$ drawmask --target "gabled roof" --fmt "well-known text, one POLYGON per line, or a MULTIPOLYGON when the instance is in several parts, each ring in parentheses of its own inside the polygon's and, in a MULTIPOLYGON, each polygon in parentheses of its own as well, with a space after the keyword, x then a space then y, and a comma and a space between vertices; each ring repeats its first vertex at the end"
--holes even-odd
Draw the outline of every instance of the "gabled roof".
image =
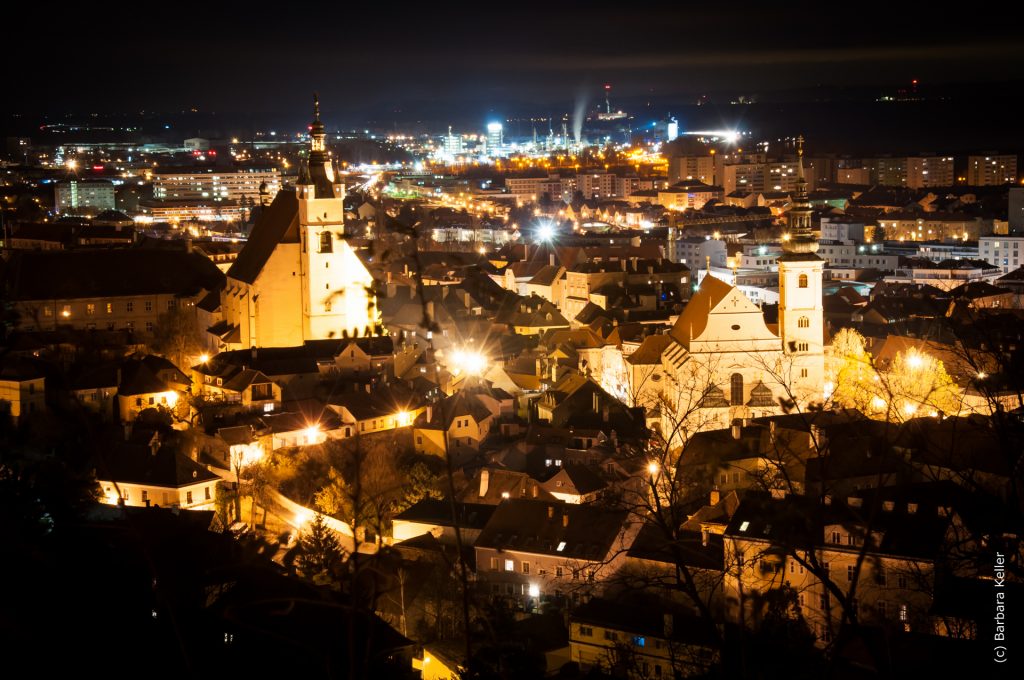
POLYGON ((477 547, 522 551, 564 558, 598 561, 604 559, 613 548, 616 539, 629 515, 629 511, 590 505, 580 505, 524 499, 511 499, 499 505, 476 542, 477 547))
POLYGON ((564 271, 564 268, 558 265, 552 265, 548 264, 539 270, 528 283, 531 285, 550 286, 555 282, 564 271))
POLYGON ((154 454, 150 446, 133 442, 125 442, 107 449, 101 459, 96 473, 99 480, 121 483, 130 483, 172 488, 177 488, 205 482, 218 480, 219 477, 177 450, 174 446, 169 445, 159 446, 154 454))
POLYGON ((603 478, 587 466, 583 465, 567 465, 544 484, 549 491, 555 492, 559 490, 550 483, 560 477, 567 478, 571 485, 570 489, 581 495, 587 495, 606 488, 608 484, 603 478))
POLYGON ((672 337, 686 345, 693 339, 700 336, 706 328, 711 311, 733 291, 734 287, 712 275, 708 274, 703 279, 697 292, 692 296, 670 332, 672 337))
POLYGON ((673 343, 673 338, 667 334, 658 334, 648 336, 644 339, 639 348, 627 357, 626 361, 633 365, 651 365, 661 363, 661 359, 662 355, 669 345, 673 343))
POLYGON ((275 197, 272 203, 265 209, 254 227, 246 244, 228 271, 227 277, 251 284, 255 282, 277 245, 281 243, 298 243, 300 239, 298 227, 298 202, 294 189, 282 189, 275 197))
POLYGON ((654 524, 645 523, 628 551, 628 556, 632 558, 665 563, 673 565, 681 561, 686 567, 715 570, 722 570, 724 560, 724 542, 721 534, 711 533, 707 536, 707 545, 701 531, 677 530, 674 537, 667 535, 666 531, 654 524))
MULTIPOLYGON (((452 526, 452 510, 450 501, 430 498, 424 498, 395 516, 395 520, 434 524, 440 526, 452 526)), ((483 529, 493 514, 496 506, 492 504, 461 502, 456 502, 456 518, 461 528, 483 529)))

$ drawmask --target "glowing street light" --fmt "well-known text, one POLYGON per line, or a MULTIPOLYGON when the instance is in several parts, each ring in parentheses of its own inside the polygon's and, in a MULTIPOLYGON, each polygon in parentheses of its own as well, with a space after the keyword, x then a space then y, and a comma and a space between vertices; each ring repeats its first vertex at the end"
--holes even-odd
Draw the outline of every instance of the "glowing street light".
POLYGON ((318 443, 320 434, 320 426, 317 424, 313 424, 302 431, 305 439, 305 444, 313 444, 318 443))
POLYGON ((649 474, 653 476, 658 474, 660 470, 659 464, 655 461, 651 461, 647 467, 649 474))
POLYGON ((208 362, 210 358, 208 354, 206 353, 201 353, 198 358, 200 363, 204 364, 208 362))
POLYGON ((536 233, 537 242, 549 243, 555 238, 555 229, 553 224, 549 221, 543 221, 538 226, 536 233))
POLYGON ((486 358, 481 352, 474 350, 455 350, 451 356, 451 369, 455 374, 464 373, 471 375, 479 375, 485 370, 487 362, 486 358))

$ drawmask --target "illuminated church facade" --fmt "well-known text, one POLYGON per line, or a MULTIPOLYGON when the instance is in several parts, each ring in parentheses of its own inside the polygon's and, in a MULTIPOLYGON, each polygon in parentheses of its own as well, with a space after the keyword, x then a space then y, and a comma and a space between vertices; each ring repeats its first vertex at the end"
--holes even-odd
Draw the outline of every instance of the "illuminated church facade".
POLYGON ((627 381, 605 386, 607 390, 620 395, 629 405, 644 406, 669 442, 680 446, 692 432, 727 427, 737 418, 762 417, 806 408, 824 401, 829 390, 825 383, 825 348, 822 291, 824 261, 816 254, 818 244, 811 231, 812 210, 803 173, 802 143, 800 139, 798 176, 779 262, 780 299, 778 324, 766 324, 762 311, 739 288, 707 274, 668 334, 649 336, 634 351, 620 360, 627 381))
POLYGON ((227 273, 227 283, 220 297, 221 321, 209 330, 218 337, 219 350, 295 346, 309 340, 378 335, 381 327, 372 276, 345 238, 344 205, 345 189, 325 149, 326 134, 319 112, 319 102, 315 99, 308 162, 302 166, 294 189, 282 189, 261 215, 242 251, 227 273))

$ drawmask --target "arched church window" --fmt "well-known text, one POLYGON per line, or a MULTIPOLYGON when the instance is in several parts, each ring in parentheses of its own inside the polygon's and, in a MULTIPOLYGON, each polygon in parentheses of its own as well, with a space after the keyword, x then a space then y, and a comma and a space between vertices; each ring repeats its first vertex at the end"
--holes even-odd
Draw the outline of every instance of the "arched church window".
POLYGON ((325 231, 320 234, 320 253, 331 253, 333 249, 332 236, 331 232, 325 231))
POLYGON ((731 405, 743 405, 744 401, 744 383, 743 376, 737 372, 731 375, 731 388, 730 401, 731 405))
POLYGON ((804 316, 800 316, 798 320, 798 328, 809 328, 809 318, 804 316))
POLYGON ((798 280, 798 288, 808 288, 808 276, 805 274, 800 274, 798 280))

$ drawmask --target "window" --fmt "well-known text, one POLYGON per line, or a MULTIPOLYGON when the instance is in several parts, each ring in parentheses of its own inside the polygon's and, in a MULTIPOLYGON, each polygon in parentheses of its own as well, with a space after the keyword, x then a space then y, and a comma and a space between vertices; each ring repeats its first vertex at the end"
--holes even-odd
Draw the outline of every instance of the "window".
POLYGON ((106 312, 106 314, 112 314, 112 310, 113 304, 108 302, 105 306, 106 312))
POLYGON ((809 317, 800 316, 798 320, 798 328, 808 328, 810 324, 809 317))
POLYGON ((166 309, 169 311, 174 309, 175 307, 175 302, 172 298, 172 300, 168 300, 166 304, 166 309))
POLYGON ((801 370, 800 377, 803 378, 807 378, 809 373, 807 368, 802 368, 801 370))
POLYGON ((876 604, 876 608, 879 619, 886 619, 888 612, 888 603, 884 600, 879 600, 876 604))
POLYGON ((738 373, 733 373, 730 380, 731 390, 731 397, 730 401, 731 405, 743 405, 744 401, 743 399, 744 385, 743 376, 738 373))
POLYGON ((563 577, 563 567, 561 566, 556 566, 556 569, 555 574, 556 578, 559 578, 563 577))
POLYGON ((855 580, 855 570, 856 569, 855 565, 847 565, 847 581, 851 583, 855 580))
POLYGON ((606 630, 604 632, 604 639, 610 641, 614 641, 618 638, 614 631, 606 630))
POLYGON ((186 494, 186 503, 188 504, 192 504, 193 500, 192 491, 187 491, 186 494))
POLYGON ((797 343, 797 351, 802 352, 807 352, 809 349, 809 344, 806 342, 801 342, 797 343))
POLYGON ((152 332, 154 328, 154 324, 150 321, 145 321, 145 326, 146 332, 152 332))
POLYGON ((523 561, 522 564, 522 573, 526 575, 530 575, 530 563, 527 561, 523 561))
POLYGON ((505 559, 504 562, 504 569, 506 572, 510 572, 514 571, 514 561, 511 559, 505 559))
POLYGON ((906 574, 901 573, 897 575, 897 587, 901 589, 907 589, 907 578, 906 574))
POLYGON ((582 624, 579 628, 579 632, 581 637, 593 637, 593 630, 591 626, 582 626, 582 624))
POLYGON ((798 288, 808 288, 808 276, 805 274, 800 274, 798 280, 798 288))
POLYGON ((841 544, 841 535, 839 531, 832 531, 831 534, 831 543, 836 544, 841 544))
POLYGON ((320 233, 320 253, 330 253, 333 251, 332 234, 328 231, 320 233))
POLYGON ((144 310, 147 312, 151 312, 153 307, 152 301, 147 299, 144 303, 144 310))
POLYGON ((86 308, 86 314, 90 316, 95 314, 95 304, 93 303, 87 303, 86 308))
POLYGON ((211 500, 211 494, 210 487, 208 486, 204 488, 205 501, 206 500, 208 501, 211 500))
POLYGON ((143 503, 145 503, 149 500, 148 495, 148 490, 143 489, 141 492, 141 499, 143 503))
POLYGON ((573 569, 572 572, 572 580, 579 580, 579 570, 577 569, 573 569))
POLYGON ((632 640, 633 644, 638 647, 645 647, 646 642, 645 637, 639 636, 635 636, 632 640))
POLYGON ((328 300, 324 302, 324 311, 327 312, 331 312, 332 310, 332 304, 330 300, 328 300))
POLYGON ((907 604, 899 604, 899 620, 906 624, 909 620, 909 609, 907 604))
POLYGON ((490 567, 491 571, 499 571, 499 561, 497 557, 490 557, 490 567))
POLYGON ((587 571, 587 581, 589 582, 593 582, 595 577, 595 571, 591 569, 587 571))
POLYGON ((134 307, 134 303, 132 302, 127 302, 125 306, 126 313, 127 312, 133 312, 134 307))

